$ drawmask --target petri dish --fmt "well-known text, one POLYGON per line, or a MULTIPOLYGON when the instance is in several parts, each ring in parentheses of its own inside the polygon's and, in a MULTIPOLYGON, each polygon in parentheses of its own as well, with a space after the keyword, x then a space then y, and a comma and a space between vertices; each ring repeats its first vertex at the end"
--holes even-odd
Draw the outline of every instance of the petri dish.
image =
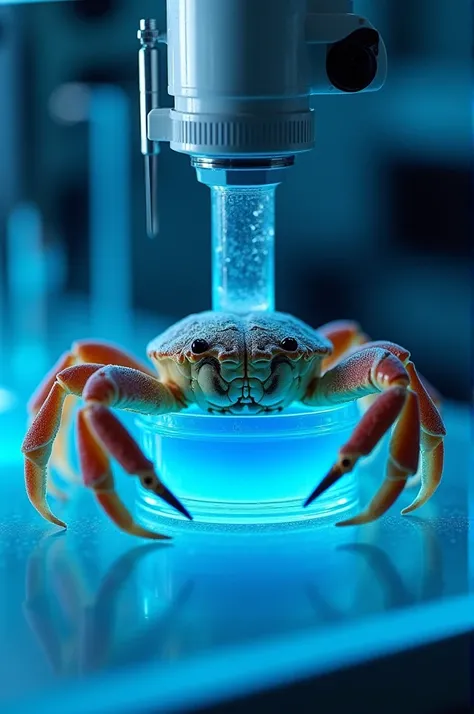
MULTIPOLYGON (((163 481, 189 510, 196 522, 237 524, 280 523, 319 518, 346 512, 358 504, 357 469, 347 475, 307 508, 303 508, 304 501, 333 465, 339 449, 348 439, 360 416, 357 401, 345 404, 317 409, 294 405, 281 414, 261 415, 208 415, 194 406, 183 412, 150 417, 140 416, 137 420, 143 450, 155 465, 163 481)), ((183 520, 180 515, 139 484, 136 506, 136 517, 150 525, 154 515, 183 520)))

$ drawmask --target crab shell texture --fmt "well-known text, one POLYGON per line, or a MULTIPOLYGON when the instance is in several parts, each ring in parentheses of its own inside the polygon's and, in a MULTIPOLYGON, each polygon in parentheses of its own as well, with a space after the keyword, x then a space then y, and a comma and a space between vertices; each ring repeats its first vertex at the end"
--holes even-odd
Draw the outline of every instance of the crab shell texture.
POLYGON ((254 414, 279 411, 304 396, 309 381, 320 375, 322 359, 332 353, 332 343, 301 320, 284 313, 251 313, 244 315, 208 311, 188 316, 172 326, 148 345, 147 354, 157 368, 162 383, 176 385, 182 394, 186 405, 195 403, 206 412, 226 414, 254 414))

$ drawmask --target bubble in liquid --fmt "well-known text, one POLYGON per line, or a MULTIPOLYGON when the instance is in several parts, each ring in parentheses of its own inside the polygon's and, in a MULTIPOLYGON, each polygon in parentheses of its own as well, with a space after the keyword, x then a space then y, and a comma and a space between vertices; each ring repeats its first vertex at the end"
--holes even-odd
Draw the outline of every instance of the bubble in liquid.
POLYGON ((274 267, 273 263, 274 233, 274 208, 275 186, 260 186, 251 188, 231 187, 212 187, 213 229, 213 305, 214 309, 242 312, 274 309, 274 267))

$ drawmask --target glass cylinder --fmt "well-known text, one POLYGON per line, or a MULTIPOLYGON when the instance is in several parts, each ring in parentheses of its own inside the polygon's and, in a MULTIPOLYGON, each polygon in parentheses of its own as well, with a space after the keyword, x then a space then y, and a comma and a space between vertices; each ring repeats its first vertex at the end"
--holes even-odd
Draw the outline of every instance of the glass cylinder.
POLYGON ((213 259, 212 270, 213 276, 212 299, 213 310, 223 312, 246 313, 254 311, 273 311, 275 306, 274 269, 275 202, 276 184, 249 187, 231 186, 211 186, 212 218, 212 251, 213 259))

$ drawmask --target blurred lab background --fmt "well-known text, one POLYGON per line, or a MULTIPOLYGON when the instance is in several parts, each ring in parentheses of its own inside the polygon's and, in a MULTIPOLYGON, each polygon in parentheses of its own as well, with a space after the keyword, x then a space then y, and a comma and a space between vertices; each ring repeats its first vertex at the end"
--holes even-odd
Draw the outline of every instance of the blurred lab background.
MULTIPOLYGON (((134 351, 144 353, 147 341, 173 320, 211 307, 210 200, 208 188, 198 183, 188 157, 161 146, 159 187, 160 235, 154 242, 146 237, 143 162, 140 152, 136 31, 141 17, 154 17, 164 25, 164 3, 157 0, 72 0, 0 7, 0 388, 33 383, 72 339, 91 336, 117 340, 134 351)), ((369 18, 382 33, 389 53, 389 76, 383 91, 355 96, 315 98, 319 142, 312 153, 302 156, 277 191, 276 276, 278 309, 291 312, 314 326, 336 318, 357 319, 372 337, 390 339, 409 347, 419 368, 450 400, 469 399, 471 194, 471 80, 472 24, 469 1, 431 0, 402 3, 395 0, 366 0, 355 3, 355 9, 369 18)), ((171 104, 163 81, 163 104, 171 104)))

